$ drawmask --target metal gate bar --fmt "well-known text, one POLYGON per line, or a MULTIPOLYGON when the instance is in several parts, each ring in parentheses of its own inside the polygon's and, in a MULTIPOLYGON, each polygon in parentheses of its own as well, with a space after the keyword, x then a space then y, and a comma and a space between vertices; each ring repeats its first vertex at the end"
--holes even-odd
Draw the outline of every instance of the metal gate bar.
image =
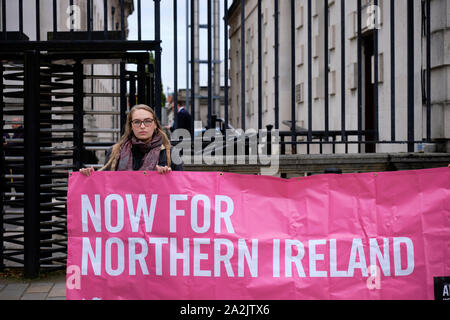
POLYGON ((39 272, 39 260, 40 256, 39 237, 40 232, 39 227, 40 209, 39 189, 40 171, 39 164, 36 160, 39 154, 39 105, 35 102, 40 100, 40 60, 38 51, 29 51, 25 53, 24 64, 24 84, 25 88, 24 109, 24 148, 25 152, 24 167, 25 184, 24 205, 24 276, 32 278, 38 276, 39 272))
MULTIPOLYGON (((0 146, 0 167, 2 171, 0 174, 0 189, 5 191, 6 187, 4 183, 6 167, 4 157, 5 159, 5 151, 3 146, 4 142, 4 136, 3 123, 0 126, 0 131, 2 142, 0 146)), ((4 269, 4 233, 3 229, 4 223, 4 201, 0 198, 0 270, 4 269)), ((4 107, 3 94, 3 73, 4 67, 2 62, 0 65, 0 120, 3 122, 4 107)))

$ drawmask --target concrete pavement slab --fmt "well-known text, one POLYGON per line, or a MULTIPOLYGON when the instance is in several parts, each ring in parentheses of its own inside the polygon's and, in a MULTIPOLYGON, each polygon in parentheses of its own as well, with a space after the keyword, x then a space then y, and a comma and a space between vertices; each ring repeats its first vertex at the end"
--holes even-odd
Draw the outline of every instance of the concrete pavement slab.
POLYGON ((46 300, 48 293, 26 293, 19 299, 22 300, 46 300))
POLYGON ((10 283, 5 286, 0 293, 0 300, 19 300, 22 296, 29 285, 28 283, 10 283))
POLYGON ((66 292, 66 279, 65 272, 46 273, 42 273, 38 279, 24 279, 22 275, 16 271, 6 270, 0 274, 0 300, 65 300, 66 292))
POLYGON ((55 284, 51 290, 48 295, 48 298, 64 297, 65 299, 66 293, 66 286, 65 282, 61 283, 60 281, 59 283, 55 283, 55 284))
POLYGON ((52 288, 54 284, 55 283, 49 282, 38 282, 34 283, 31 283, 30 285, 26 291, 27 294, 36 293, 44 293, 48 294, 52 288))

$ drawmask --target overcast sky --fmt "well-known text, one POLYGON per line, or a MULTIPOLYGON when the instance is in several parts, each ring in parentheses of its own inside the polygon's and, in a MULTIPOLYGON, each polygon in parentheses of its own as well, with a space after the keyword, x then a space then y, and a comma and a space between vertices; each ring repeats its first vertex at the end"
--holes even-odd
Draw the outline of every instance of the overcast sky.
MULTIPOLYGON (((173 0, 161 0, 161 29, 162 51, 162 64, 161 68, 163 88, 163 92, 173 91, 174 85, 174 34, 173 11, 173 0)), ((177 0, 178 32, 178 89, 186 88, 186 0, 177 0)), ((154 1, 150 0, 141 0, 142 32, 142 40, 153 40, 155 35, 154 30, 154 1)), ((137 0, 134 0, 135 4, 135 11, 128 19, 130 32, 128 40, 138 40, 137 15, 137 0)), ((201 42, 200 47, 200 59, 207 60, 207 29, 200 29, 201 42)), ((200 0, 200 24, 207 24, 207 9, 206 0, 200 0)), ((220 45, 221 55, 221 60, 223 60, 223 10, 224 1, 220 0, 220 21, 221 25, 220 29, 221 37, 220 45)), ((201 65, 200 73, 201 85, 207 86, 207 65, 201 65)), ((229 6, 233 0, 228 0, 229 6)), ((223 71, 221 77, 223 80, 223 71)))

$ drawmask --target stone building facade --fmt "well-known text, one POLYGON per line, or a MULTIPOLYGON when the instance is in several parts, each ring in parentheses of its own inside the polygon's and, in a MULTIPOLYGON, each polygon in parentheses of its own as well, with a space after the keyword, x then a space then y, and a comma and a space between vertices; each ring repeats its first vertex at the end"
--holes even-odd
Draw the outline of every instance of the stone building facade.
MULTIPOLYGON (((308 43, 308 19, 307 0, 297 0, 295 4, 295 62, 291 61, 291 16, 290 1, 279 1, 279 119, 280 130, 289 131, 290 127, 281 123, 291 119, 291 83, 295 82, 295 109, 297 126, 308 129, 308 44, 312 48, 312 130, 325 130, 324 106, 325 102, 325 69, 329 71, 329 130, 341 130, 341 85, 345 85, 345 96, 346 106, 345 121, 347 130, 358 130, 357 103, 358 88, 357 47, 357 0, 345 1, 345 66, 341 66, 341 0, 328 0, 329 64, 325 66, 325 37, 325 0, 312 1, 312 42, 308 43), (295 63, 295 79, 291 79, 291 63, 295 63), (341 81, 341 70, 345 70, 345 84, 341 81)), ((390 22, 390 1, 379 0, 378 49, 379 141, 391 141, 391 81, 395 82, 395 135, 397 141, 407 141, 407 1, 395 1, 395 78, 391 79, 390 22)), ((431 0, 431 139, 436 143, 431 150, 450 151, 450 3, 445 0, 431 0)), ((247 128, 258 128, 258 43, 257 0, 247 0, 245 4, 245 120, 247 128)), ((274 1, 262 0, 262 110, 263 126, 274 123, 275 105, 274 1)), ((423 73, 426 67, 426 54, 422 20, 423 16, 422 1, 414 0, 414 123, 414 139, 419 142, 426 137, 426 105, 423 101, 423 73)), ((230 66, 230 122, 239 128, 241 121, 241 14, 240 1, 234 1, 229 10, 230 66)), ((369 22, 373 1, 362 0, 362 32, 363 46, 372 40, 373 29, 369 22)), ((407 144, 377 144, 375 152, 403 152, 407 150, 407 144)), ((370 107, 370 101, 365 100, 364 90, 362 107, 363 131, 367 120, 366 111, 370 107)), ((373 74, 373 57, 364 58, 368 48, 363 47, 363 70, 365 70, 365 61, 371 61, 373 74)), ((357 144, 349 145, 349 152, 357 152, 357 144)), ((344 145, 336 145, 336 153, 344 152, 344 145)), ((367 81, 374 82, 374 77, 363 77, 363 87, 367 81)), ((311 153, 319 153, 319 146, 311 146, 311 153)), ((306 153, 306 146, 299 146, 299 153, 306 153)), ((323 151, 330 152, 331 146, 323 151)), ((349 140, 358 140, 353 136, 349 140)))

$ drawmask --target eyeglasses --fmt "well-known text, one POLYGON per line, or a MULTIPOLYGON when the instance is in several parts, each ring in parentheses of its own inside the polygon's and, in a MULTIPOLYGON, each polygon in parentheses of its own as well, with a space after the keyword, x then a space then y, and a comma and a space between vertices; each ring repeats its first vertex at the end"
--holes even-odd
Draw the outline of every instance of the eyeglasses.
POLYGON ((151 125, 154 121, 153 119, 147 119, 143 120, 135 120, 131 121, 132 125, 137 128, 141 127, 143 123, 145 126, 146 127, 150 127, 151 125))

